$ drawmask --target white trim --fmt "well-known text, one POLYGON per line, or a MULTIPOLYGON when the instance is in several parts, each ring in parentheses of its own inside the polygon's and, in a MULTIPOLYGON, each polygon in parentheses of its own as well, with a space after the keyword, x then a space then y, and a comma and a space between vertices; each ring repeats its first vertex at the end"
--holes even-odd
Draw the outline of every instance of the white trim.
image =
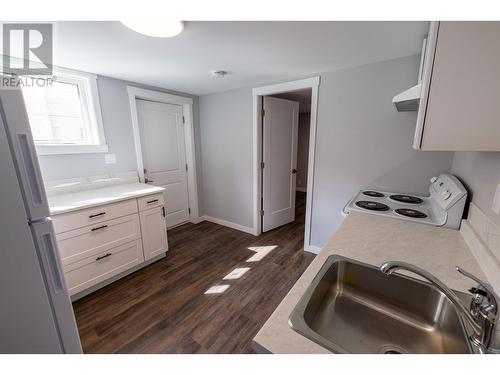
POLYGON ((186 162, 188 166, 187 181, 188 179, 188 193, 189 207, 191 211, 190 216, 190 222, 197 223, 200 221, 199 210, 195 152, 193 114, 193 99, 186 97, 145 89, 132 86, 127 86, 132 122, 138 173, 140 181, 144 183, 144 166, 143 161, 136 101, 137 99, 141 99, 170 104, 182 105, 183 110, 183 114, 185 122, 185 142, 186 162))
POLYGON ((82 113, 87 129, 90 134, 90 144, 77 143, 77 144, 40 143, 34 142, 39 155, 79 154, 86 153, 104 153, 108 152, 108 147, 106 141, 98 88, 97 83, 97 75, 89 73, 58 67, 53 67, 54 76, 51 78, 58 82, 66 83, 78 86, 82 108, 82 113))
POLYGON ((245 226, 232 222, 205 215, 204 215, 200 217, 201 221, 207 221, 220 225, 227 227, 247 233, 254 235, 254 228, 245 226))
POLYGON ((108 153, 108 144, 96 145, 82 145, 78 144, 72 145, 58 145, 54 144, 48 145, 43 145, 39 144, 35 145, 36 149, 38 155, 53 155, 72 154, 95 153, 108 153))
POLYGON ((132 86, 127 86, 127 91, 129 95, 133 95, 137 98, 142 99, 164 103, 181 105, 188 104, 193 105, 193 99, 188 97, 165 93, 147 89, 144 89, 132 86))
POLYGON ((251 93, 255 96, 273 95, 275 94, 293 91, 310 88, 318 87, 320 83, 320 76, 314 77, 292 81, 286 82, 254 88, 251 93))
POLYGON ((261 102, 260 97, 270 95, 304 89, 311 88, 311 101, 310 124, 308 170, 307 183, 306 212, 304 242, 304 249, 314 252, 319 248, 311 247, 310 243, 312 208, 315 156, 318 98, 318 94, 320 82, 320 76, 310 78, 287 82, 255 88, 252 90, 253 98, 253 209, 254 213, 253 218, 254 234, 258 235, 262 233, 259 223, 260 219, 260 189, 261 181, 260 166, 261 144, 261 102))
POLYGON ((322 248, 313 245, 309 245, 309 246, 304 248, 305 251, 315 254, 319 254, 322 249, 322 248))

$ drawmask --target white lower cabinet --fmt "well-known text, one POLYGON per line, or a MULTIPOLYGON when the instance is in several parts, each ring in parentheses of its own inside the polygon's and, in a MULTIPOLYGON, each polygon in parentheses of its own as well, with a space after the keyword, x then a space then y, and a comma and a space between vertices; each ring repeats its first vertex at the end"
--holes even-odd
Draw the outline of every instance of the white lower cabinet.
POLYGON ((140 239, 106 251, 98 255, 83 259, 64 267, 66 280, 70 295, 73 295, 121 273, 126 270, 143 262, 144 258, 141 241, 140 239))
POLYGON ((168 250, 166 225, 165 216, 165 211, 164 207, 159 207, 157 208, 151 209, 140 213, 140 222, 143 235, 142 239, 143 243, 143 249, 145 260, 150 259, 168 250))
POLYGON ((63 265, 70 264, 80 260, 103 252, 134 240, 141 238, 141 232, 138 214, 134 214, 89 226, 77 229, 56 235, 59 251, 63 265))
POLYGON ((168 248, 163 193, 130 199, 122 202, 89 209, 84 209, 65 214, 55 215, 53 219, 56 230, 56 237, 70 295, 74 295, 92 287, 166 252, 168 248))

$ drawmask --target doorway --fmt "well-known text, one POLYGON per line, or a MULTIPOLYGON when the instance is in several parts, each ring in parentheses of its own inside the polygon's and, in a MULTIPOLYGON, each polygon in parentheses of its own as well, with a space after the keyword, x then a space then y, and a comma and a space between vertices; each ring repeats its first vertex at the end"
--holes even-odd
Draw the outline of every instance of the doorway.
POLYGON ((141 182, 165 188, 166 224, 168 229, 175 227, 189 221, 195 223, 199 222, 194 146, 194 137, 192 119, 192 99, 184 97, 129 86, 128 89, 132 118, 139 179, 141 182))
POLYGON ((266 231, 295 220, 295 204, 299 195, 306 200, 304 236, 304 249, 308 251, 317 252, 317 249, 310 245, 310 240, 314 163, 314 158, 319 77, 256 88, 253 90, 254 104, 254 232, 257 235, 266 231), (299 132, 299 118, 303 130, 299 132), (302 139, 299 145, 299 133, 302 139), (299 146, 303 149, 299 153, 299 146), (308 142, 303 142, 306 137, 308 142), (297 168, 300 163, 301 169, 297 168), (302 111, 300 104, 302 100, 302 111))

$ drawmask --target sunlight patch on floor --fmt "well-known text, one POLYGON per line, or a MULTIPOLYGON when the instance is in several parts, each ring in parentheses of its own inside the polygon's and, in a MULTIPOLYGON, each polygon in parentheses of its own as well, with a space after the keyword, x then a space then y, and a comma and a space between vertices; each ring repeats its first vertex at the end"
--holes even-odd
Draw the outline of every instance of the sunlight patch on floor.
POLYGON ((244 275, 244 274, 250 270, 250 267, 245 267, 241 268, 236 268, 223 278, 225 280, 231 280, 238 279, 244 275))
POLYGON ((220 294, 226 291, 226 290, 231 286, 226 284, 224 285, 216 285, 209 288, 204 294, 220 294))
POLYGON ((275 245, 271 245, 273 246, 265 246, 249 247, 248 249, 252 251, 257 252, 245 261, 247 262, 256 262, 261 260, 273 250, 278 247, 275 245))

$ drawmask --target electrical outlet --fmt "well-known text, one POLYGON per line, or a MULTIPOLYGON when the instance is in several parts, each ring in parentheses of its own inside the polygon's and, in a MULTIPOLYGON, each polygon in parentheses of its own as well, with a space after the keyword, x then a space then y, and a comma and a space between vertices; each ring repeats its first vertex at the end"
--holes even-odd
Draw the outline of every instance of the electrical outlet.
POLYGON ((498 216, 500 213, 500 184, 498 184, 496 190, 494 197, 492 209, 498 216))
POLYGON ((107 164, 116 164, 117 160, 116 155, 117 154, 111 153, 104 155, 106 165, 107 164))

